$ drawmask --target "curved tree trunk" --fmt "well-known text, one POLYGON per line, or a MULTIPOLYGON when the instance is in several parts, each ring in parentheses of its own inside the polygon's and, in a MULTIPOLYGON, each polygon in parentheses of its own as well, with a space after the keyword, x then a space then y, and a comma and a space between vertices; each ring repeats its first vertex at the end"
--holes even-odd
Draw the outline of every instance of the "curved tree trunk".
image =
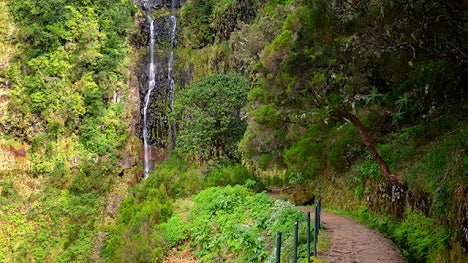
POLYGON ((366 129, 360 120, 357 116, 348 112, 340 109, 336 111, 340 117, 349 120, 358 130, 367 148, 371 153, 376 161, 381 170, 389 182, 393 185, 400 188, 401 190, 406 191, 407 187, 405 183, 401 181, 398 177, 391 173, 390 169, 386 163, 381 157, 378 152, 372 139, 368 134, 366 129))

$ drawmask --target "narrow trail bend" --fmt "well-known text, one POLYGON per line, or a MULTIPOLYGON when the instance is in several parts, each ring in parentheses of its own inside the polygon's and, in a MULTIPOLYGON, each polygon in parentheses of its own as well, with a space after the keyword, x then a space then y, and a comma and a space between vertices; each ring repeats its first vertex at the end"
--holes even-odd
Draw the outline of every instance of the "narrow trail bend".
MULTIPOLYGON (((327 263, 402 263, 406 262, 402 254, 396 245, 390 240, 384 237, 379 231, 371 229, 358 222, 342 216, 325 212, 321 212, 321 223, 327 228, 326 232, 330 239, 330 248, 328 252, 324 253, 319 253, 318 258, 325 259, 327 263)), ((168 259, 163 262, 170 263, 199 263, 187 250, 178 256, 171 252, 168 259)), ((314 208, 298 206, 299 210, 311 213, 313 219, 314 208)), ((279 190, 274 189, 273 191, 270 189, 269 195, 275 198, 279 197, 279 190)))
MULTIPOLYGON (((368 228, 362 224, 346 217, 326 212, 321 212, 321 218, 322 224, 326 227, 329 234, 331 246, 329 252, 321 254, 319 252, 319 258, 323 258, 328 262, 353 263, 402 263, 406 262, 397 246, 391 241, 383 236, 379 231, 368 228)), ((305 207, 299 207, 300 210, 309 211, 312 209, 305 207)))

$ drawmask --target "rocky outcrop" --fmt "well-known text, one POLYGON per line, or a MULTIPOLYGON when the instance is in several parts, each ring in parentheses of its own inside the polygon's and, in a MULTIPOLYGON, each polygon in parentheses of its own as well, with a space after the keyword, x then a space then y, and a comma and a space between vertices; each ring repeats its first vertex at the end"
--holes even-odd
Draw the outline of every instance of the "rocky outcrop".
POLYGON ((10 140, 0 139, 0 175, 3 173, 16 171, 15 172, 23 171, 24 172, 30 170, 30 161, 28 160, 27 151, 29 146, 10 140))
POLYGON ((135 0, 136 4, 141 8, 145 10, 150 10, 156 8, 166 7, 170 7, 172 6, 175 8, 179 8, 184 1, 182 0, 135 0))
POLYGON ((236 4, 230 8, 226 9, 223 13, 215 14, 211 23, 210 27, 218 41, 223 42, 229 40, 231 33, 239 29, 242 23, 248 24, 256 15, 255 11, 252 7, 248 0, 237 0, 236 4))
MULTIPOLYGON (((170 39, 169 17, 163 17, 155 19, 154 24, 155 35, 157 36, 155 43, 155 56, 156 78, 155 88, 151 94, 150 101, 151 106, 147 110, 147 119, 151 132, 150 144, 160 148, 167 148, 170 128, 168 122, 168 115, 170 110, 169 101, 169 83, 167 77, 168 71, 167 67, 170 39)), ((141 115, 143 115, 144 99, 148 91, 148 70, 146 65, 148 65, 149 58, 146 56, 142 58, 140 74, 140 103, 141 115)), ((149 26, 144 26, 144 30, 149 31, 149 26)), ((140 130, 139 128, 141 138, 141 127, 140 130)))
MULTIPOLYGON (((178 41, 171 41, 172 37, 172 21, 166 10, 180 6, 180 1, 141 1, 139 6, 153 17, 153 27, 155 39, 154 48, 154 63, 156 75, 154 88, 150 94, 149 103, 150 106, 146 109, 146 126, 148 130, 149 139, 147 138, 149 144, 155 147, 151 152, 158 152, 162 149, 167 150, 171 149, 175 143, 172 135, 174 128, 169 122, 169 115, 171 111, 171 86, 168 77, 169 73, 168 64, 170 57, 171 49, 178 41), (160 12, 155 9, 167 9, 160 12)), ((144 120, 143 115, 145 103, 145 98, 149 89, 148 81, 149 79, 149 47, 150 24, 146 18, 140 20, 141 35, 146 44, 142 47, 148 51, 142 53, 139 72, 139 84, 140 106, 141 120, 144 120)), ((139 123, 138 136, 143 139, 143 123, 139 123)))

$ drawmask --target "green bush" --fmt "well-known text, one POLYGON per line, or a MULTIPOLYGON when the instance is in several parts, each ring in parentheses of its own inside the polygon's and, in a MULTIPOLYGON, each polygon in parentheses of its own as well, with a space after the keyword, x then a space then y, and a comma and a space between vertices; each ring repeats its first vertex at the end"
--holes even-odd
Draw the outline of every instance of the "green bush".
POLYGON ((355 160, 360 156, 360 151, 358 143, 360 143, 357 130, 352 124, 347 124, 333 129, 330 135, 334 137, 333 141, 328 152, 327 164, 332 167, 333 167, 339 171, 343 171, 348 168, 350 168, 351 163, 355 160))
POLYGON ((450 237, 450 234, 447 228, 436 224, 433 219, 424 216, 420 214, 412 214, 409 212, 407 217, 404 222, 395 229, 392 237, 400 247, 402 247, 404 256, 411 262, 436 262, 437 256, 442 253, 447 249, 450 237))
POLYGON ((213 170, 207 175, 206 180, 206 186, 209 187, 216 186, 239 185, 243 185, 249 180, 253 181, 254 185, 250 185, 254 188, 251 190, 255 190, 259 191, 264 189, 261 184, 256 178, 255 175, 244 166, 240 164, 228 166, 213 170))
POLYGON ((224 261, 228 260, 232 262, 244 261, 257 254, 254 262, 261 262, 272 253, 271 241, 276 237, 277 231, 283 231, 285 240, 291 241, 293 227, 295 219, 302 219, 305 215, 289 203, 275 201, 264 193, 255 194, 245 186, 236 185, 223 188, 217 187, 208 188, 202 191, 192 199, 193 203, 188 214, 184 211, 174 214, 163 227, 165 231, 165 239, 172 247, 187 241, 191 244, 191 248, 201 261, 224 261))
POLYGON ((250 87, 249 81, 245 78, 238 74, 230 73, 228 74, 215 74, 204 77, 198 82, 192 84, 179 92, 178 98, 175 102, 175 115, 178 119, 180 130, 178 134, 178 140, 176 149, 187 155, 191 155, 197 159, 206 160, 221 158, 227 158, 234 161, 240 161, 240 154, 237 149, 238 143, 244 134, 247 123, 241 116, 241 110, 245 105, 247 101, 247 94, 250 87))
POLYGON ((320 168, 326 163, 325 159, 323 155, 323 150, 327 143, 324 137, 323 131, 319 125, 313 125, 308 128, 306 135, 302 137, 289 148, 284 151, 284 155, 285 161, 289 169, 296 171, 300 171, 307 174, 311 175, 315 175, 320 168))
POLYGON ((161 228, 164 229, 164 235, 165 239, 170 247, 174 247, 180 244, 185 241, 189 237, 189 233, 188 224, 187 225, 181 214, 174 214, 166 223, 162 224, 161 228))
POLYGON ((173 207, 172 201, 167 194, 164 184, 164 180, 155 176, 151 176, 141 184, 134 186, 131 190, 131 195, 124 200, 120 206, 120 214, 118 219, 114 228, 109 231, 111 236, 100 255, 110 262, 152 262, 162 259, 166 244, 157 238, 163 234, 156 226, 163 223, 172 215, 173 207))

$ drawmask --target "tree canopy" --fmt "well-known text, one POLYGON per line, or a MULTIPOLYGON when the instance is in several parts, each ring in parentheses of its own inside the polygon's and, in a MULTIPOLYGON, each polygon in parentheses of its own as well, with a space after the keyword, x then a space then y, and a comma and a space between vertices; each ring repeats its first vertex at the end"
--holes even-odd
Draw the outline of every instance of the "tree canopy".
POLYGON ((204 77, 199 82, 191 84, 180 92, 175 103, 175 112, 177 116, 180 129, 178 136, 177 147, 180 151, 192 154, 203 160, 211 158, 226 157, 233 160, 240 160, 237 144, 242 137, 246 127, 246 122, 241 110, 245 105, 247 101, 247 96, 250 86, 248 80, 237 74, 229 73, 231 74, 215 74, 204 77))
MULTIPOLYGON (((442 3, 438 1, 362 1, 345 2, 335 1, 306 1, 290 12, 283 25, 282 32, 260 54, 259 77, 249 96, 249 126, 242 145, 247 161, 258 167, 258 160, 265 156, 280 163, 284 161, 282 154, 295 143, 297 130, 303 130, 302 136, 313 125, 320 123, 353 122, 361 132, 363 127, 358 117, 366 107, 375 106, 375 111, 380 113, 382 118, 391 118, 393 127, 408 125, 417 119, 426 118, 437 109, 440 113, 451 107, 446 102, 459 102, 466 94, 466 70, 468 61, 466 55, 467 46, 458 32, 466 32, 460 12, 453 11, 461 8, 459 1, 449 1, 442 3)), ((370 143, 372 135, 361 134, 370 143)), ((379 159, 377 151, 370 148, 371 153, 379 159)))

